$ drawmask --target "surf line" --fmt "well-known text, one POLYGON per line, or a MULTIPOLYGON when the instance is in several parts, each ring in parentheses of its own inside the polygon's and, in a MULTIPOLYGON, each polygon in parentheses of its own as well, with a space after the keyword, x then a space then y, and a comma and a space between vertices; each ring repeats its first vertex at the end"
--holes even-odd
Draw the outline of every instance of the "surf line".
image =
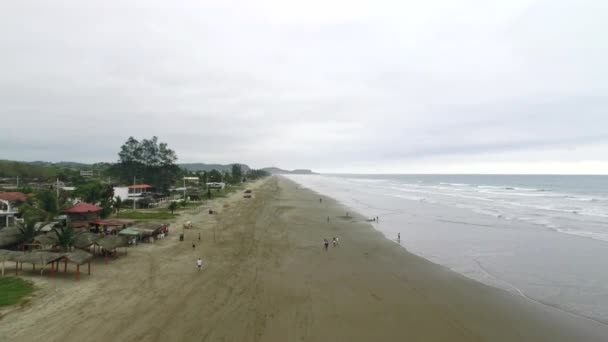
POLYGON ((512 284, 488 271, 476 258, 473 259, 480 269, 490 277, 506 285, 517 292, 519 295, 525 299, 543 306, 566 314, 577 318, 589 321, 608 327, 608 323, 600 320, 585 316, 566 310, 555 305, 548 304, 528 296, 520 289, 512 284))

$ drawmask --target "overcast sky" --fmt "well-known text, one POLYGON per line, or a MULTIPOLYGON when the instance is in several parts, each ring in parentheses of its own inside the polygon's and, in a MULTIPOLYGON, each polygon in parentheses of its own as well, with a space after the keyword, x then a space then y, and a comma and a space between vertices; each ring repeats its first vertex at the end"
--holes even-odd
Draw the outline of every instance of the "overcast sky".
POLYGON ((139 139, 156 135, 176 151, 180 162, 245 163, 255 167, 311 168, 321 172, 466 173, 608 173, 608 1, 550 0, 478 0, 373 1, 339 0, 174 1, 14 0, 0 3, 0 159, 92 162, 116 160, 120 145, 131 135, 139 139))

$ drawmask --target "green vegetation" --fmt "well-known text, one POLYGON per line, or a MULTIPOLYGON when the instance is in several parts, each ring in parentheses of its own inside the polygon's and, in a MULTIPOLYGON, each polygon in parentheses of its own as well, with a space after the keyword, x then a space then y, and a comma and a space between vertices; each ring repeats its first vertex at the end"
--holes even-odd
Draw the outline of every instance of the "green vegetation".
POLYGON ((36 197, 38 201, 39 208, 47 213, 49 217, 53 217, 58 214, 59 210, 58 205, 56 194, 48 190, 43 190, 36 193, 36 197))
POLYGON ((0 160, 0 177, 7 177, 14 178, 19 177, 23 179, 36 179, 48 180, 57 177, 59 170, 53 167, 38 166, 30 164, 31 163, 12 161, 0 160))
POLYGON ((120 196, 116 196, 114 199, 113 204, 113 208, 115 209, 117 217, 121 216, 120 215, 120 210, 123 204, 123 202, 120 196))
POLYGON ((175 213, 173 212, 178 209, 178 203, 174 201, 173 201, 169 204, 168 208, 171 212, 171 214, 175 213))
POLYGON ((170 149, 166 143, 159 142, 157 137, 140 141, 130 136, 129 139, 122 145, 119 154, 119 162, 111 167, 110 172, 124 183, 131 184, 134 178, 139 182, 148 183, 156 188, 160 192, 168 192, 170 186, 176 182, 182 174, 182 170, 175 164, 177 157, 174 151, 170 149))
POLYGON ((270 174, 270 173, 264 170, 260 170, 252 169, 248 171, 245 176, 247 179, 252 180, 263 178, 271 175, 270 174))
POLYGON ((73 245, 75 238, 75 232, 71 224, 66 225, 68 226, 56 228, 55 227, 54 231, 57 237, 57 244, 64 252, 68 252, 73 245))
POLYGON ((221 173, 217 170, 214 169, 207 173, 207 178, 209 182, 222 182, 223 177, 221 173))
MULTIPOLYGON (((40 182, 53 182, 58 179, 63 182, 67 182, 79 184, 86 180, 80 174, 80 170, 93 170, 99 176, 104 176, 110 164, 100 163, 91 165, 75 163, 68 163, 24 162, 0 160, 0 178, 14 178, 15 183, 18 176, 22 182, 29 180, 34 180, 40 182)), ((26 184, 21 186, 19 190, 25 193, 33 192, 31 187, 26 184)))
POLYGON ((18 206, 19 210, 22 214, 23 218, 27 221, 37 222, 44 221, 50 216, 49 213, 45 212, 44 210, 40 209, 34 201, 31 201, 31 203, 24 203, 18 206))
POLYGON ((29 282, 18 278, 12 277, 2 277, 0 280, 0 307, 5 306, 12 305, 17 303, 25 297, 31 294, 34 290, 34 286, 29 282))
POLYGON ((99 203, 103 209, 100 214, 103 219, 107 217, 112 213, 114 197, 113 196, 114 192, 113 187, 109 184, 104 184, 99 181, 94 180, 83 184, 77 187, 74 196, 88 203, 97 204, 99 203))
POLYGON ((29 243, 33 240, 37 233, 36 226, 35 228, 36 221, 27 220, 23 223, 18 223, 17 226, 21 234, 21 241, 25 243, 29 243))
POLYGON ((231 174, 231 178, 232 182, 230 183, 238 184, 242 182, 243 177, 243 173, 242 168, 240 164, 233 164, 232 167, 231 174))

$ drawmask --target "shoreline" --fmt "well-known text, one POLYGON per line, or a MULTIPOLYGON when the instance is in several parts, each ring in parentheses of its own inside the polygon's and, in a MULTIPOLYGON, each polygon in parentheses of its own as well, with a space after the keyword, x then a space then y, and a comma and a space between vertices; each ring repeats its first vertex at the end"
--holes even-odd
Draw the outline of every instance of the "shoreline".
MULTIPOLYGON (((426 258, 422 255, 412 252, 404 245, 392 238, 388 236, 369 221, 364 214, 353 208, 328 195, 319 193, 292 180, 288 180, 297 184, 303 189, 309 190, 322 197, 330 199, 347 209, 349 213, 353 213, 361 219, 359 222, 368 224, 376 231, 382 234, 385 239, 398 245, 409 253, 417 257, 421 258, 438 267, 444 268, 448 270, 482 285, 487 286, 524 299, 539 306, 573 317, 573 318, 591 322, 593 324, 598 324, 608 329, 608 321, 605 321, 573 312, 563 308, 558 305, 541 301, 527 295, 519 288, 505 280, 496 276, 487 270, 482 265, 478 265, 487 275, 504 284, 512 290, 484 283, 479 280, 462 273, 448 266, 433 261, 426 258)), ((591 238, 574 235, 574 238, 587 239, 591 238)))
POLYGON ((469 210, 471 206, 454 207, 432 195, 414 194, 410 197, 401 197, 392 192, 390 187, 363 184, 362 189, 355 188, 357 181, 331 181, 332 177, 286 177, 324 196, 333 196, 346 207, 370 217, 380 214, 381 223, 371 225, 390 240, 395 240, 397 232, 401 231, 402 238, 401 243, 408 251, 481 283, 518 295, 538 304, 575 317, 608 326, 608 313, 606 309, 606 276, 596 273, 598 265, 593 259, 602 260, 606 255, 605 243, 596 239, 584 238, 577 235, 563 234, 525 222, 506 220, 500 216, 491 216, 469 210))
POLYGON ((49 341, 116 340, 167 341, 370 341, 374 340, 465 341, 602 341, 606 330, 569 319, 503 291, 484 285, 413 254, 392 242, 366 222, 343 218, 345 206, 325 195, 321 205, 317 194, 281 177, 271 177, 253 186, 254 199, 243 199, 241 192, 211 204, 220 211, 218 215, 208 215, 205 210, 192 210, 172 224, 171 235, 166 240, 129 249, 129 255, 112 261, 107 265, 97 264, 91 277, 76 283, 69 277, 41 281, 45 287, 27 307, 17 309, 0 319, 0 340, 29 341, 42 338, 49 341), (187 231, 184 242, 178 242, 180 223, 191 219, 195 228, 187 231), (322 250, 322 238, 340 237, 340 246, 322 250), (203 271, 196 271, 195 260, 201 256, 206 263, 203 271), (200 231, 203 237, 194 250, 190 245, 200 231))
MULTIPOLYGON (((555 313, 563 315, 570 319, 577 320, 590 324, 601 330, 605 330, 608 335, 608 323, 601 320, 575 313, 550 303, 546 303, 528 296, 512 284, 502 279, 498 278, 489 272, 485 270, 486 274, 506 284, 510 287, 515 290, 515 292, 496 286, 486 284, 476 279, 461 273, 456 270, 428 259, 423 256, 410 251, 407 247, 377 228, 374 222, 370 222, 367 217, 356 208, 351 207, 328 195, 320 193, 306 186, 286 177, 282 177, 288 181, 296 184, 297 188, 309 191, 324 199, 324 201, 329 200, 334 201, 337 205, 342 207, 348 212, 359 218, 361 224, 366 224, 372 229, 382 235, 385 240, 398 246, 413 257, 419 258, 427 262, 435 268, 444 269, 458 277, 463 277, 481 286, 490 288, 503 293, 508 296, 512 296, 515 299, 521 299, 534 305, 541 309, 550 310, 555 313)), ((565 319, 563 317, 558 320, 565 319)))

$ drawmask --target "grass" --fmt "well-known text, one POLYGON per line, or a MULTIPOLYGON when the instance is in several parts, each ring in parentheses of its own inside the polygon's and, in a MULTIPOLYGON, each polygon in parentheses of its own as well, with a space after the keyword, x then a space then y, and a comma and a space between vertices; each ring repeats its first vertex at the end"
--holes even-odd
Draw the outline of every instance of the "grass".
POLYGON ((13 305, 21 301, 25 297, 29 295, 34 291, 34 287, 32 283, 19 278, 11 277, 4 277, 0 279, 0 307, 6 306, 13 305))

